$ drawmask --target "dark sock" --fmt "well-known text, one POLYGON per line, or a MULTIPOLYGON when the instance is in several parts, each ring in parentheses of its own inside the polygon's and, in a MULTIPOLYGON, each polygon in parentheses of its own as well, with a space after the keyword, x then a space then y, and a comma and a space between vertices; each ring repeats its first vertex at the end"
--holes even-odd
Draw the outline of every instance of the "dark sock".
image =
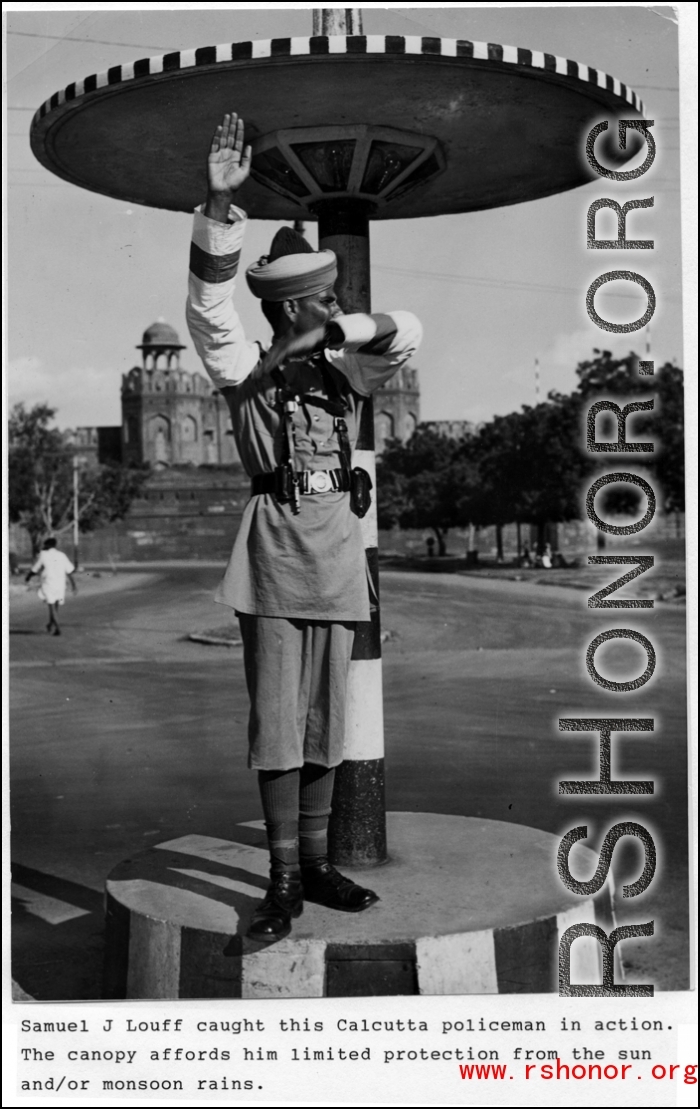
POLYGON ((327 857, 327 835, 335 773, 335 768, 328 769, 314 764, 304 764, 300 773, 299 810, 299 847, 301 863, 309 865, 327 857))
POLYGON ((267 834, 272 869, 299 869, 299 769, 293 769, 288 771, 258 771, 259 786, 267 834))

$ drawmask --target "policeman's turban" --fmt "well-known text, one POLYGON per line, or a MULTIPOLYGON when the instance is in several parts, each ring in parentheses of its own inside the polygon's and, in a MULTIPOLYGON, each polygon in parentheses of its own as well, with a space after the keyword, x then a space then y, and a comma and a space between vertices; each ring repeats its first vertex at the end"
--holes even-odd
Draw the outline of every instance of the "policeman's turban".
POLYGON ((335 253, 331 250, 315 251, 301 234, 287 227, 279 230, 273 240, 269 254, 247 269, 246 278, 252 294, 265 301, 276 302, 315 295, 333 284, 337 278, 337 261, 335 253))

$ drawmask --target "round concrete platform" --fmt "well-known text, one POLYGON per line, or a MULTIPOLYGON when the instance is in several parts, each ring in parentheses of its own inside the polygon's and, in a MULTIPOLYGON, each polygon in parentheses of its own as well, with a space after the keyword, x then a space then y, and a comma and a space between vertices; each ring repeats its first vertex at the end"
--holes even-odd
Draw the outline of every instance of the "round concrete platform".
MULTIPOLYGON (((562 885, 555 866, 559 837, 536 829, 503 822, 434 814, 388 813, 391 862, 370 871, 343 871, 379 893, 380 903, 360 915, 345 914, 307 903, 289 938, 264 948, 244 937, 251 916, 267 885, 268 860, 264 831, 260 822, 234 826, 235 842, 194 835, 169 841, 118 865, 107 879, 107 937, 104 996, 114 998, 361 996, 365 995, 548 992, 557 990, 558 934, 575 923, 598 923, 608 932, 613 921, 610 888, 604 887, 595 899, 575 896, 562 885)), ((600 982, 598 943, 583 937, 572 948, 572 982, 600 982)), ((572 871, 588 879, 595 870, 598 856, 578 843, 572 853, 572 871)))

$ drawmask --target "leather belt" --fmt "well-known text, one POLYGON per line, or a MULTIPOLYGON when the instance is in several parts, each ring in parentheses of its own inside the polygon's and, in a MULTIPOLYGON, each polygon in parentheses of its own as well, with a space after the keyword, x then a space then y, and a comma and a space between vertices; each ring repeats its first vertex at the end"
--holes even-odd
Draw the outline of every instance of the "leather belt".
MULTIPOLYGON (((299 483, 299 492, 303 495, 320 494, 330 492, 347 491, 351 488, 349 475, 341 468, 331 470, 308 470, 296 471, 295 475, 299 483)), ((276 494, 279 487, 277 474, 275 470, 274 472, 253 475, 251 495, 276 494)))

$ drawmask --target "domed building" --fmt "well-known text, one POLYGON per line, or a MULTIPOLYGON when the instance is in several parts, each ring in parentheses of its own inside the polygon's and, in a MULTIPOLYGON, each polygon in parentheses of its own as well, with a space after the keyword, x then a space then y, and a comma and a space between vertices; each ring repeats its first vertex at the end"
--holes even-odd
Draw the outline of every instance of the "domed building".
POLYGON ((136 348, 142 350, 144 366, 150 356, 151 368, 155 368, 161 356, 164 361, 165 368, 170 368, 174 358, 177 367, 179 367, 179 351, 185 349, 184 345, 179 343, 179 337, 175 329, 161 318, 144 331, 141 344, 136 348))
POLYGON ((203 374, 183 370, 180 365, 180 352, 185 349, 175 329, 160 319, 146 329, 138 348, 142 353, 142 365, 133 367, 122 379, 122 456, 125 463, 149 463, 156 469, 182 465, 227 465, 238 461, 228 410, 224 400, 203 374))

